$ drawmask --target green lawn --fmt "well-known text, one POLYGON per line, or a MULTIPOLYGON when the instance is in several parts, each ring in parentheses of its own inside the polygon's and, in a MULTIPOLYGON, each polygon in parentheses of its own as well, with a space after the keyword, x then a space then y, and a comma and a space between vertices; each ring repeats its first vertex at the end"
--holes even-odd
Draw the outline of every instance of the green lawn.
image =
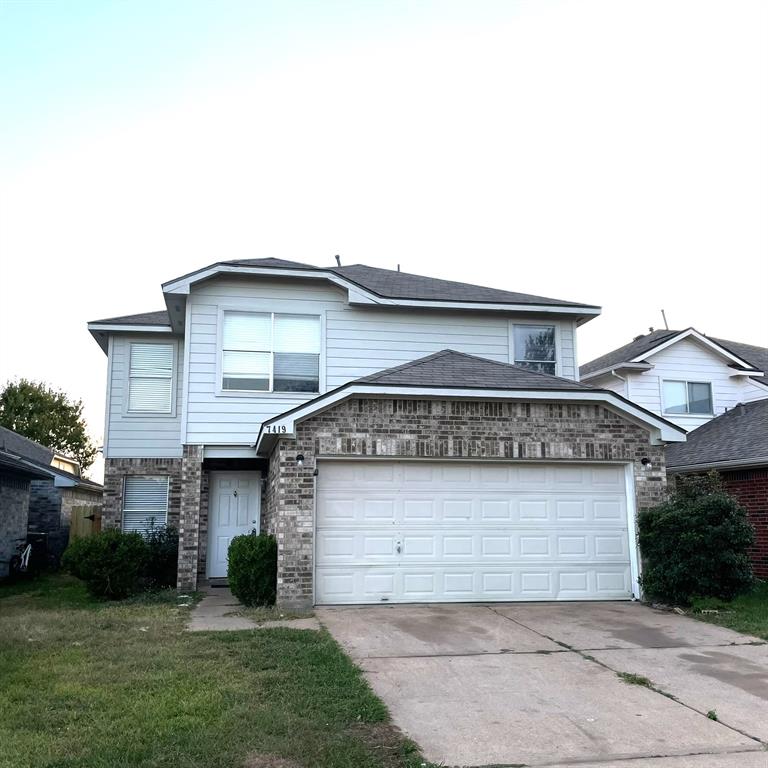
POLYGON ((761 581, 750 593, 740 596, 729 602, 710 598, 695 600, 693 604, 693 615, 701 620, 716 624, 767 640, 768 640, 768 581, 761 581))
POLYGON ((100 603, 89 598, 77 580, 54 575, 20 587, 0 587, 0 766, 18 768, 118 768, 122 766, 218 768, 236 766, 247 768, 375 768, 417 768, 423 764, 414 746, 388 723, 388 713, 353 665, 327 633, 284 629, 213 633, 189 633, 183 630, 188 611, 171 592, 117 604, 100 603))

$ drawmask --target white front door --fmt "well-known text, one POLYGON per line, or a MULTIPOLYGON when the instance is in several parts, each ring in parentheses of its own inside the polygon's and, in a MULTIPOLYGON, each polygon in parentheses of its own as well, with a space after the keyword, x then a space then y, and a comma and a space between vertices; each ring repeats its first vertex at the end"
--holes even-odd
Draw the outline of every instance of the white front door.
POLYGON ((227 576, 228 563, 227 558, 230 542, 236 536, 259 530, 260 514, 261 479, 259 472, 213 472, 210 477, 207 570, 208 578, 222 578, 227 576))
POLYGON ((406 602, 629 599, 633 596, 625 466, 608 464, 460 462, 452 461, 393 461, 383 460, 321 461, 318 474, 316 548, 316 601, 320 604, 406 602))

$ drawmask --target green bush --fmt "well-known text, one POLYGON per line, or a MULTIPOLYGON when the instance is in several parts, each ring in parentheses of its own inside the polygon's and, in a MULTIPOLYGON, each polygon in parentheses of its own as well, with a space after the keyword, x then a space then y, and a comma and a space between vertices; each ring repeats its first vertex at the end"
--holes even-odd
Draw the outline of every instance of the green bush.
POLYGON ((138 592, 142 587, 142 581, 148 555, 148 548, 145 540, 139 533, 126 533, 116 529, 108 529, 91 536, 77 539, 67 548, 62 557, 62 567, 86 583, 88 591, 94 596, 112 599, 122 599, 138 592))
POLYGON ((228 553, 228 578, 231 591, 243 604, 250 606, 274 604, 276 595, 277 555, 277 544, 274 536, 252 533, 232 538, 228 553))
POLYGON ((171 526, 157 526, 152 525, 145 539, 147 547, 147 558, 143 574, 148 588, 157 589, 171 587, 176 587, 177 581, 178 552, 179 542, 178 530, 171 526))
POLYGON ((642 586, 647 596, 675 604, 687 604, 695 597, 714 597, 729 599, 750 589, 754 582, 747 550, 754 540, 754 531, 742 506, 725 491, 716 472, 704 476, 678 478, 675 490, 668 501, 656 507, 640 512, 638 516, 639 543, 643 561, 642 586))

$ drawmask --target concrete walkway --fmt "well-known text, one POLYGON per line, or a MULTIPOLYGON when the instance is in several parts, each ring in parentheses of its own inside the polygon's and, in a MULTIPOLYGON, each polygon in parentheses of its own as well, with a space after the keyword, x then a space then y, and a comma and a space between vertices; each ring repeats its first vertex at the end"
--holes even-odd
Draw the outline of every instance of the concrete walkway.
POLYGON ((228 587, 204 587, 201 591, 206 594, 192 611, 187 630, 192 631, 232 631, 265 629, 277 627, 284 627, 296 629, 320 630, 320 624, 315 617, 256 622, 245 616, 237 615, 244 607, 232 594, 228 587))
POLYGON ((317 609, 319 619, 362 668, 369 682, 391 711, 395 723, 419 744, 427 760, 446 766, 572 766, 604 768, 768 768, 768 646, 760 640, 685 617, 630 603, 589 603, 519 604, 409 605, 317 609), (648 684, 628 684, 616 673, 628 673, 650 679, 648 684))

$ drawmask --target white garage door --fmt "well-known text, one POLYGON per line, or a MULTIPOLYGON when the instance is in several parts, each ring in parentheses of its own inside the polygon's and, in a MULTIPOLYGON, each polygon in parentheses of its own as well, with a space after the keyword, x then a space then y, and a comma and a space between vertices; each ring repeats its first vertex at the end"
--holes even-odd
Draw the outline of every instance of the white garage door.
POLYGON ((560 465, 358 460, 319 462, 316 543, 316 603, 325 604, 401 602, 622 599, 631 598, 631 575, 624 466, 616 465, 560 465))

